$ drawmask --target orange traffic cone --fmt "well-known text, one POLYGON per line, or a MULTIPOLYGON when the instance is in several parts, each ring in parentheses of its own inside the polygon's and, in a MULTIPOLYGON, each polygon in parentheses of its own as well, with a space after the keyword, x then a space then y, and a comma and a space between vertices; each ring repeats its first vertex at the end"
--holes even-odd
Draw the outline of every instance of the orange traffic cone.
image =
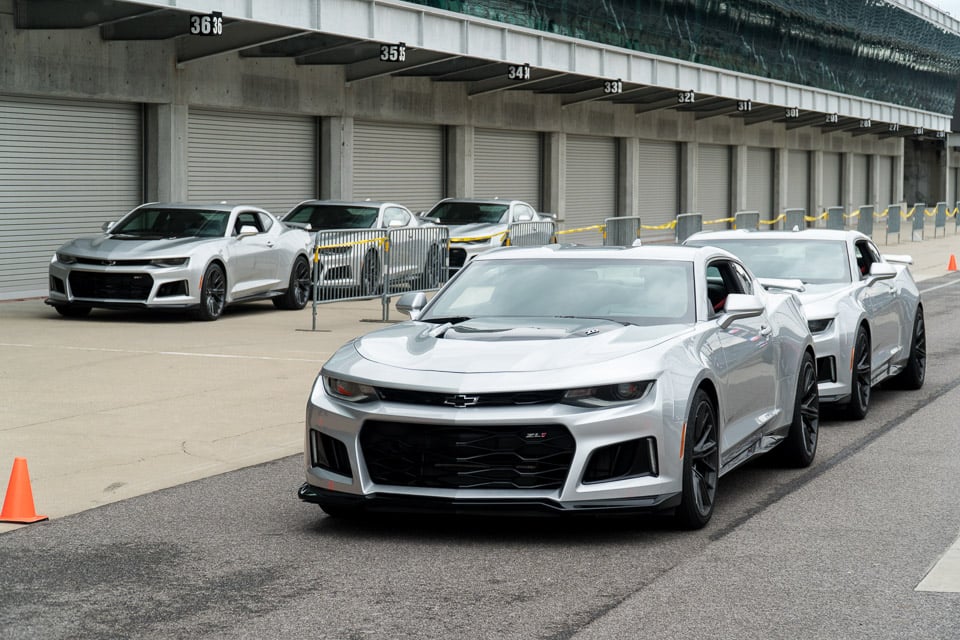
POLYGON ((26 459, 18 457, 15 459, 7 491, 0 516, 0 522, 5 522, 23 524, 27 524, 49 519, 45 516, 36 514, 33 499, 26 459))
POLYGON ((949 259, 947 271, 957 271, 957 265, 955 255, 951 254, 949 259))

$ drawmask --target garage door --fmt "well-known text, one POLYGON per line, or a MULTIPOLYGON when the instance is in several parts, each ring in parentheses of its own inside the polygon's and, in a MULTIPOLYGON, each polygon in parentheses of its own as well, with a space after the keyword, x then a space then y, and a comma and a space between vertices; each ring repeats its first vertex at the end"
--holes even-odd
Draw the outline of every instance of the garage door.
POLYGON ((773 210, 774 177, 773 172, 773 150, 768 148, 747 148, 747 157, 746 209, 750 211, 759 211, 761 220, 773 220, 777 215, 773 210))
POLYGON ((786 208, 802 208, 808 215, 812 214, 809 201, 810 187, 810 159, 808 151, 790 150, 788 156, 786 208))
POLYGON ((188 198, 194 202, 213 202, 224 201, 259 206, 281 216, 299 202, 317 196, 317 137, 315 119, 308 117, 296 117, 191 109, 189 115, 189 157, 188 198))
POLYGON ((541 142, 539 133, 498 130, 476 129, 474 139, 474 195, 479 198, 499 197, 505 199, 519 199, 531 204, 535 209, 541 210, 541 142))
POLYGON ((700 144, 699 149, 697 167, 697 199, 699 212, 703 213, 705 222, 714 219, 732 217, 731 192, 730 148, 726 146, 700 144))
MULTIPOLYGON (((615 138, 590 137, 567 135, 566 140, 565 197, 565 214, 564 228, 570 229, 602 224, 605 218, 617 216, 616 154, 617 150, 615 138)), ((601 245, 604 237, 596 231, 576 235, 571 241, 601 245)))
POLYGON ((142 202, 141 110, 139 105, 107 104, 0 97, 0 300, 47 295, 48 265, 52 252, 65 241, 83 235, 99 233, 102 223, 116 219, 142 202))
MULTIPOLYGON (((674 142, 640 140, 638 170, 639 215, 644 226, 658 226, 668 223, 676 218, 679 212, 679 145, 674 142)), ((642 239, 654 241, 671 240, 675 237, 675 230, 656 230, 644 229, 641 234, 642 239)))
MULTIPOLYGON (((821 204, 824 209, 835 206, 842 206, 843 202, 841 189, 843 173, 842 168, 842 157, 840 153, 830 152, 823 152, 822 170, 823 200, 821 204)), ((823 212, 814 212, 818 215, 823 212)))
POLYGON ((416 212, 428 209, 443 197, 444 170, 443 163, 443 131, 441 127, 416 125, 369 122, 358 122, 354 124, 353 191, 354 198, 397 202, 416 212))
POLYGON ((853 157, 853 173, 851 203, 853 208, 857 209, 862 205, 873 205, 869 192, 869 156, 862 154, 855 154, 853 157))

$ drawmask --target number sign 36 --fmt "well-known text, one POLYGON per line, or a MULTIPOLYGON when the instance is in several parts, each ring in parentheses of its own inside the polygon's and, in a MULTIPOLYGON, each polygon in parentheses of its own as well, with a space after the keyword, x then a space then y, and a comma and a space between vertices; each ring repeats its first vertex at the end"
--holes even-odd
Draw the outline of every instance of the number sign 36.
POLYGON ((214 36, 222 35, 223 31, 223 21, 222 12, 216 11, 206 15, 194 15, 190 17, 190 25, 189 32, 191 35, 214 36))

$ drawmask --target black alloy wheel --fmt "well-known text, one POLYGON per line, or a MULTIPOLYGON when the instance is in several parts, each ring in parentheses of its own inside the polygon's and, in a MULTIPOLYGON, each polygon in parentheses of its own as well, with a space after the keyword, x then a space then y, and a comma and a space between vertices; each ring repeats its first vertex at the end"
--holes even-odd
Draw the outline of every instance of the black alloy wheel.
POLYGON ((862 325, 856 333, 853 361, 850 399, 846 407, 845 414, 848 419, 861 420, 868 414, 871 392, 871 355, 870 338, 865 329, 862 325))
POLYGON ((913 329, 909 356, 905 369, 892 380, 892 386, 899 389, 916 390, 922 387, 925 380, 926 358, 926 347, 925 326, 922 307, 918 306, 913 329))
POLYGON ((808 467, 813 461, 817 448, 819 428, 819 396, 815 362, 814 357, 809 353, 805 353, 799 371, 792 423, 785 439, 776 449, 782 461, 792 467, 808 467))
POLYGON ((225 306, 226 294, 226 279, 223 269, 218 264, 214 263, 207 268, 202 281, 200 299, 200 306, 194 314, 197 319, 205 321, 213 321, 218 319, 221 315, 225 306))
POLYGON ((294 261, 287 290, 283 295, 273 298, 273 302, 276 308, 284 310, 299 310, 305 307, 311 295, 312 283, 309 264, 304 256, 300 256, 294 261))
POLYGON ((440 259, 440 252, 438 248, 434 246, 430 250, 424 264, 423 271, 418 278, 415 284, 415 288, 423 290, 436 288, 440 282, 440 272, 441 268, 440 259))
POLYGON ((719 450, 718 427, 715 408, 708 394, 702 389, 698 389, 694 397, 685 429, 683 465, 683 483, 681 504, 677 507, 676 516, 680 525, 687 529, 698 529, 703 527, 709 522, 713 513, 719 476, 719 450))

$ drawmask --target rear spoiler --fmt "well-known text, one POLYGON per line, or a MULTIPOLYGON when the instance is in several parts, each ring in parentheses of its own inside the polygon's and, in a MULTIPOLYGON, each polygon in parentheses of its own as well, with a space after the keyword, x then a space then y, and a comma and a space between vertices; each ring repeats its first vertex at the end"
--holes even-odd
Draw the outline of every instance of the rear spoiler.
POLYGON ((913 264, 912 256, 903 254, 884 254, 882 257, 888 262, 896 264, 908 265, 908 266, 913 264))
POLYGON ((805 287, 802 281, 798 279, 759 278, 757 279, 765 289, 776 289, 800 292, 805 291, 805 287))

